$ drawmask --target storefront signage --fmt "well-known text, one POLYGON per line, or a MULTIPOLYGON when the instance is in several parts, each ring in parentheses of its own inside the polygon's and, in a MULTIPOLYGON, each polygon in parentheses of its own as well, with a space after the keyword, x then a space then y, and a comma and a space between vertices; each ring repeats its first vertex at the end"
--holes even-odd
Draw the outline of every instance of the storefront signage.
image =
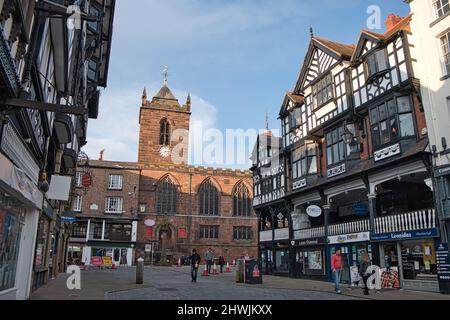
POLYGON ((150 244, 145 244, 145 252, 149 253, 150 252, 152 251, 152 245, 150 244))
POLYGON ((347 243, 360 242, 369 241, 370 239, 370 232, 360 232, 362 233, 344 234, 346 235, 329 236, 328 239, 329 243, 332 244, 340 244, 347 243))
POLYGON ((315 205, 310 205, 312 206, 307 207, 306 211, 309 216, 314 218, 318 217, 322 214, 322 210, 319 206, 315 205))
POLYGON ((273 239, 272 234, 272 230, 268 230, 266 231, 261 231, 260 234, 260 242, 265 242, 274 240, 273 239))
POLYGON ((327 178, 331 178, 345 173, 346 171, 346 167, 345 163, 343 164, 332 168, 327 170, 327 178))
POLYGON ((374 152, 374 160, 375 162, 380 161, 384 159, 392 157, 401 153, 401 151, 400 144, 398 143, 380 150, 374 152))
POLYGON ((308 246, 321 245, 325 243, 324 238, 313 238, 315 239, 300 240, 294 241, 294 245, 292 246, 308 246))
POLYGON ((373 234, 370 238, 374 241, 397 240, 411 239, 418 238, 424 238, 437 237, 438 235, 438 230, 435 228, 431 229, 417 230, 408 231, 396 232, 377 234, 373 234))
POLYGON ((276 229, 275 232, 275 236, 274 240, 284 240, 289 239, 289 228, 285 228, 281 229, 276 229))
POLYGON ((367 204, 363 202, 358 202, 360 203, 356 203, 353 205, 353 209, 354 215, 359 216, 367 216, 369 213, 368 206, 367 204))
POLYGON ((151 219, 146 219, 144 222, 145 226, 149 227, 153 227, 155 224, 156 223, 155 220, 151 219))
POLYGON ((92 258, 92 262, 91 262, 93 266, 98 267, 102 266, 103 264, 103 262, 102 257, 99 257, 95 256, 93 257, 92 258))
POLYGON ((450 166, 446 166, 448 167, 440 168, 436 169, 435 172, 435 177, 439 177, 441 176, 450 174, 450 166))
POLYGON ((437 268, 438 278, 441 290, 446 291, 450 289, 450 262, 449 247, 448 243, 441 243, 436 245, 436 256, 437 268))

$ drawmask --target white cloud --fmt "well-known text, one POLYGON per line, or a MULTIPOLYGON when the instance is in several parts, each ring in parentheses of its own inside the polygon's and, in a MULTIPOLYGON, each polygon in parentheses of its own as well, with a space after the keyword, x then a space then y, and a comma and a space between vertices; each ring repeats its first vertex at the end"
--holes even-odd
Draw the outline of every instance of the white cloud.
MULTIPOLYGON (((131 87, 113 91, 109 90, 101 96, 99 119, 89 121, 88 128, 88 143, 83 149, 91 159, 98 159, 100 151, 105 148, 104 159, 114 161, 137 161, 137 155, 139 135, 139 112, 141 104, 142 85, 134 84, 131 87)), ((200 123, 203 131, 216 126, 217 118, 217 109, 211 104, 196 95, 191 93, 192 105, 192 110, 191 123, 195 122, 200 123)), ((151 83, 147 88, 149 99, 160 89, 161 84, 151 83)), ((188 93, 180 90, 173 90, 174 95, 178 98, 182 105, 186 100, 188 93)), ((197 132, 191 131, 191 135, 197 132)))

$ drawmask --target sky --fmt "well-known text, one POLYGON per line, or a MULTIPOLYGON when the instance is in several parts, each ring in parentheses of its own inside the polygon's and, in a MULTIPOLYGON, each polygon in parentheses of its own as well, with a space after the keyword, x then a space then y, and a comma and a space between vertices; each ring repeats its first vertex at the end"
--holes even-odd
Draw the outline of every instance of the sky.
MULTIPOLYGON (((104 159, 114 161, 137 161, 137 146, 139 134, 138 118, 143 88, 147 87, 149 99, 162 87, 164 66, 168 66, 168 85, 183 105, 189 92, 192 97, 191 136, 212 131, 201 146, 202 150, 210 143, 218 142, 220 131, 226 139, 226 130, 263 130, 266 126, 266 112, 269 117, 269 128, 279 133, 281 125, 277 118, 286 90, 293 90, 310 41, 310 26, 316 36, 350 44, 357 42, 360 29, 367 28, 367 21, 375 21, 367 11, 374 5, 380 7, 381 23, 374 31, 385 32, 384 22, 389 12, 404 16, 409 13, 409 6, 402 0, 185 0, 117 0, 108 83, 107 88, 102 92, 99 117, 88 124, 88 144, 83 148, 91 159, 98 159, 100 150, 104 149, 104 159)), ((256 136, 250 136, 245 146, 237 145, 231 150, 213 152, 212 157, 196 157, 191 149, 190 164, 207 166, 246 169, 250 168, 249 157, 256 136), (228 152, 235 161, 226 161, 228 152)), ((228 145, 225 139, 218 147, 228 145)))

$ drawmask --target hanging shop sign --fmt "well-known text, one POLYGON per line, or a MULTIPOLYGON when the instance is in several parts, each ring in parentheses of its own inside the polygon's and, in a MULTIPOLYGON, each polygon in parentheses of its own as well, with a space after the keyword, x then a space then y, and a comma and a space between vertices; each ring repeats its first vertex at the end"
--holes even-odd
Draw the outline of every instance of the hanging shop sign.
POLYGON ((408 231, 394 232, 378 234, 373 234, 370 238, 374 241, 399 240, 416 239, 438 237, 438 231, 435 227, 431 229, 416 230, 408 231))
POLYGON ((144 222, 145 226, 149 227, 153 227, 156 223, 155 220, 151 219, 146 219, 144 222))
POLYGON ((90 173, 85 173, 82 177, 82 185, 84 188, 88 188, 92 186, 92 177, 90 173))
POLYGON ((327 241, 331 244, 337 244, 350 243, 359 242, 370 241, 370 232, 359 232, 361 233, 343 234, 345 235, 329 236, 327 241))
POLYGON ((319 206, 315 205, 310 205, 312 206, 307 207, 306 211, 308 215, 308 216, 313 217, 315 218, 320 216, 322 214, 322 210, 319 206))

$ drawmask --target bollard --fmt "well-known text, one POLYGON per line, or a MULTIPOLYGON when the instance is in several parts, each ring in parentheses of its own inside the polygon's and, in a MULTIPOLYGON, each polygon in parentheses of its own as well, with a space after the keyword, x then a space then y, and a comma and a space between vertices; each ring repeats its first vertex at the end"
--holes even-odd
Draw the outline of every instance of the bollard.
POLYGON ((136 270, 136 284, 143 284, 143 280, 144 266, 144 260, 143 258, 139 258, 137 261, 136 270))

